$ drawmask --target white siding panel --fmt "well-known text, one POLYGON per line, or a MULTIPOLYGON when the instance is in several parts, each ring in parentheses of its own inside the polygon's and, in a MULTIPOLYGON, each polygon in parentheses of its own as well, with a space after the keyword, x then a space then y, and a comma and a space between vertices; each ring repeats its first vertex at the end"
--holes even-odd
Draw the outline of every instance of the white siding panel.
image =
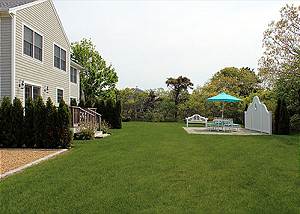
POLYGON ((9 17, 0 17, 0 99, 5 96, 11 96, 11 63, 12 46, 11 42, 12 36, 12 19, 9 17))
POLYGON ((33 83, 33 84, 42 85, 42 95, 44 99, 51 98, 55 104, 56 98, 56 88, 64 88, 64 99, 68 104, 69 100, 69 73, 70 45, 64 35, 63 30, 60 26, 59 21, 56 16, 54 9, 50 1, 47 1, 42 3, 17 11, 16 18, 16 79, 15 85, 16 89, 16 96, 22 100, 24 95, 24 89, 18 88, 19 81, 22 80, 33 83), (23 54, 23 25, 27 26, 38 33, 42 34, 43 38, 43 62, 41 62, 23 54), (66 72, 53 67, 53 47, 54 43, 57 44, 67 52, 66 61, 66 72), (45 85, 48 86, 49 90, 47 94, 43 89, 45 85))

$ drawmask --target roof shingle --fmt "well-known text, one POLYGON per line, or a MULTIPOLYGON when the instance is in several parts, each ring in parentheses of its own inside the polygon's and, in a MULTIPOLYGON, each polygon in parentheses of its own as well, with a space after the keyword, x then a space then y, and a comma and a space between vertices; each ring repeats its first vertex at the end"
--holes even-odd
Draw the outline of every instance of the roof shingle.
POLYGON ((4 10, 12 8, 23 5, 29 3, 36 1, 37 0, 0 0, 0 9, 4 10))

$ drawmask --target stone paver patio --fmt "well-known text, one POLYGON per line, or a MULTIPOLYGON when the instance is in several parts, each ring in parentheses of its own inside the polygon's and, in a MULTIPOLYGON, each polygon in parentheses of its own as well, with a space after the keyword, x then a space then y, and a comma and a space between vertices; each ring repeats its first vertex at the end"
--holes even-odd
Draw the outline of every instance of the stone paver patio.
POLYGON ((230 131, 232 132, 226 131, 227 132, 221 131, 210 131, 205 127, 183 127, 185 131, 189 134, 196 134, 213 135, 268 135, 268 134, 255 131, 244 129, 246 128, 239 128, 238 131, 230 131))

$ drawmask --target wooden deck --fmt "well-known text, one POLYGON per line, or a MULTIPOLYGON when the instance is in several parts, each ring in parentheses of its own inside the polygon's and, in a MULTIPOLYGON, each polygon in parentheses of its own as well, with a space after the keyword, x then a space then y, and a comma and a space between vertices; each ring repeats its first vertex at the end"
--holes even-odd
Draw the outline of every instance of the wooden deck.
POLYGON ((71 106, 73 107, 70 107, 71 115, 71 120, 72 128, 74 129, 74 133, 78 132, 80 131, 82 127, 89 127, 95 129, 95 131, 97 130, 101 130, 101 114, 100 114, 96 112, 96 108, 83 108, 75 106, 71 106))

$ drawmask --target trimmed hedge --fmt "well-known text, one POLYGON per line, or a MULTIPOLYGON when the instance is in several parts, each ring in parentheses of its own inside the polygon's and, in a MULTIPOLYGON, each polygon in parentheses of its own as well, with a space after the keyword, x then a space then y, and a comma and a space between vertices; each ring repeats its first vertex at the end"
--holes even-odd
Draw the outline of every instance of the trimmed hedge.
POLYGON ((25 103, 25 110, 23 107, 20 100, 15 98, 12 104, 9 97, 4 97, 1 103, 0 110, 0 147, 15 147, 38 148, 70 148, 73 134, 70 130, 70 121, 71 115, 68 106, 62 101, 57 109, 53 104, 49 97, 45 106, 43 99, 39 97, 33 101, 31 98, 27 99, 25 103))

